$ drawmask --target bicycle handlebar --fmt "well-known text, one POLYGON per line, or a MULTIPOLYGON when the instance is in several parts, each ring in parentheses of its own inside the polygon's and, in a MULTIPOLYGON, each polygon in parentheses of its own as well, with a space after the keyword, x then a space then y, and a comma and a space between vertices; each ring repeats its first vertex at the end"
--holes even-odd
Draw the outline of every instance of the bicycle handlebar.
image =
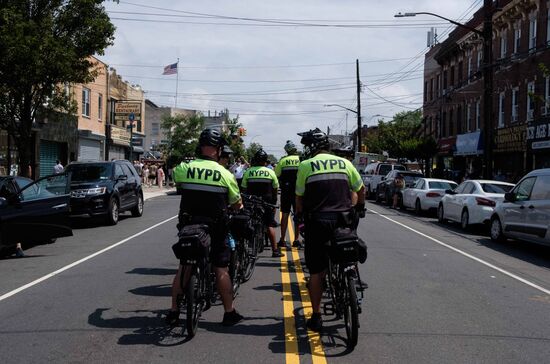
POLYGON ((247 201, 252 203, 255 204, 276 209, 280 207, 279 206, 265 202, 262 198, 258 196, 245 194, 241 194, 243 201, 247 201))

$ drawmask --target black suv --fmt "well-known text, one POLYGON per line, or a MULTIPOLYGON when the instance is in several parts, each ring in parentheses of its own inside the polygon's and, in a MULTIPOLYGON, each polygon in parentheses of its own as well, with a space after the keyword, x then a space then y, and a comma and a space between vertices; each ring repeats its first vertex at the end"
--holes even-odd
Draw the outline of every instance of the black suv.
POLYGON ((110 226, 118 223, 120 212, 129 210, 135 218, 142 215, 144 202, 141 180, 132 164, 125 160, 115 160, 108 162, 75 162, 68 165, 65 171, 70 173, 71 179, 71 215, 76 216, 81 215, 96 216, 105 215, 106 221, 110 226))

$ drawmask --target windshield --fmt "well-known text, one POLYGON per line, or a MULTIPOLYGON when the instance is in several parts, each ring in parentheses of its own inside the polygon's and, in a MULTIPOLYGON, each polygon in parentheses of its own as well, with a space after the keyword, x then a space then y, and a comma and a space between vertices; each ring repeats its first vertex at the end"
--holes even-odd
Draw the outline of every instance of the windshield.
POLYGON ((454 190, 457 186, 457 184, 448 182, 436 181, 432 182, 429 182, 429 189, 433 189, 450 190, 454 190))
POLYGON ((404 180, 407 185, 414 183, 419 179, 423 177, 421 175, 411 174, 399 174, 399 176, 403 177, 404 180))
POLYGON ((399 165, 395 165, 394 167, 394 171, 395 170, 405 171, 407 169, 403 166, 399 165))
POLYGON ((95 164, 78 164, 70 165, 66 168, 67 172, 72 172, 71 179, 72 182, 85 182, 110 179, 112 175, 112 165, 105 163, 97 163, 95 164))
POLYGON ((482 183, 481 185, 484 192, 488 193, 492 193, 503 194, 510 191, 514 186, 512 185, 508 185, 492 183, 482 183))

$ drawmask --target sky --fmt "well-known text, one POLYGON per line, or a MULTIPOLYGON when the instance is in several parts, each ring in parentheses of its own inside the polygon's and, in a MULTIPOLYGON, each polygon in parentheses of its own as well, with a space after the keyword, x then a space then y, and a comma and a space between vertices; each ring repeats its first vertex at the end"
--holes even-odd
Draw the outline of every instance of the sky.
POLYGON ((267 152, 279 157, 284 154, 283 147, 287 139, 299 143, 296 133, 317 127, 332 134, 344 134, 353 132, 357 126, 356 114, 337 106, 324 106, 334 104, 355 110, 357 105, 356 74, 355 60, 360 61, 362 125, 375 125, 379 119, 390 120, 396 112, 418 109, 422 104, 423 74, 423 57, 427 49, 427 32, 434 26, 442 41, 451 29, 449 24, 432 17, 394 18, 395 13, 430 11, 459 21, 467 21, 482 4, 482 0, 394 0, 388 1, 360 0, 284 0, 270 1, 244 0, 204 0, 195 2, 179 0, 122 0, 118 3, 106 2, 105 6, 117 29, 114 44, 99 58, 115 69, 126 80, 143 88, 147 98, 159 105, 175 107, 177 83, 177 107, 201 111, 205 114, 228 109, 231 118, 237 116, 247 131, 244 143, 259 142, 267 152), (179 60, 179 75, 162 76, 163 67, 179 60))

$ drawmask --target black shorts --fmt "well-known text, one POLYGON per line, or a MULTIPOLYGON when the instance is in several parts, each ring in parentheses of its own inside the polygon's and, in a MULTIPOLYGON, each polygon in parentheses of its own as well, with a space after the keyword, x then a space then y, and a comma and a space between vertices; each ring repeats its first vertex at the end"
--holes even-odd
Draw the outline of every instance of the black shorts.
POLYGON ((281 205, 280 209, 282 213, 290 213, 292 208, 293 213, 295 211, 295 207, 296 199, 295 190, 290 188, 282 188, 281 191, 281 198, 280 196, 281 205))
MULTIPOLYGON (((222 268, 226 268, 229 266, 231 254, 231 249, 228 242, 228 233, 225 228, 211 228, 210 231, 211 240, 210 257, 209 255, 210 261, 214 267, 222 268)), ((184 264, 180 260, 180 264, 184 264)))
POLYGON ((334 230, 338 227, 338 222, 337 218, 329 218, 325 219, 307 220, 304 225, 305 231, 305 237, 304 241, 305 245, 304 250, 306 266, 311 274, 321 273, 328 268, 328 256, 326 244, 327 244, 333 235, 334 230))

